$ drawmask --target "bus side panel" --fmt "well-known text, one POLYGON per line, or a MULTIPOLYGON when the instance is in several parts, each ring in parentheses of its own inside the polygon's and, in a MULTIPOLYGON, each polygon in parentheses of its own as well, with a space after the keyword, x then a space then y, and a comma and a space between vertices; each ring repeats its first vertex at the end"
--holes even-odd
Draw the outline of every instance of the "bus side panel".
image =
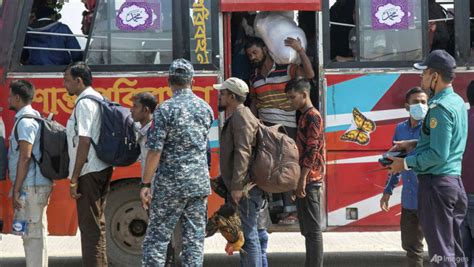
POLYGON ((396 124, 409 116, 404 107, 404 95, 409 88, 419 85, 419 74, 384 73, 376 74, 330 74, 326 75, 327 82, 326 101, 326 135, 328 155, 327 188, 327 224, 330 229, 334 227, 338 230, 350 229, 369 230, 387 230, 397 228, 400 219, 399 215, 401 199, 401 184, 396 188, 390 200, 391 212, 381 212, 379 203, 387 178, 387 173, 378 162, 381 155, 390 148, 396 124), (354 107, 364 114, 365 119, 372 120, 375 125, 374 129, 363 127, 355 124, 354 107), (367 144, 356 140, 341 140, 343 135, 350 130, 355 130, 358 134, 370 136, 367 144))
MULTIPOLYGON (((326 134, 328 163, 327 164, 327 224, 330 229, 339 230, 390 230, 399 225, 402 182, 396 187, 389 203, 391 208, 390 212, 382 212, 379 204, 387 179, 387 173, 377 161, 391 146, 396 124, 408 118, 408 112, 404 109, 405 95, 410 88, 420 85, 421 78, 418 73, 377 73, 375 74, 327 74, 326 109, 326 134), (370 141, 364 145, 359 144, 355 141, 344 141, 340 139, 348 130, 355 130, 370 135, 370 141), (354 124, 353 108, 358 108, 366 118, 373 121, 376 125, 375 129, 365 129, 354 124)), ((465 90, 470 80, 474 78, 474 73, 457 73, 457 77, 453 85, 457 92, 465 99, 465 90)))
POLYGON ((398 186, 394 191, 390 200, 391 212, 387 213, 380 210, 379 202, 387 179, 387 170, 377 170, 381 167, 374 159, 384 152, 382 151, 352 151, 348 152, 336 151, 329 151, 327 155, 328 164, 327 169, 326 191, 327 195, 327 221, 328 227, 353 227, 376 226, 378 230, 382 227, 390 227, 397 226, 400 220, 399 213, 400 210, 401 186, 398 186))
MULTIPOLYGON (((151 92, 156 95, 160 103, 173 96, 167 84, 167 77, 119 77, 115 78, 94 76, 94 88, 100 92, 106 97, 127 107, 132 105, 131 97, 135 94, 141 92, 151 92)), ((63 85, 63 78, 57 77, 53 78, 25 78, 35 85, 36 89, 35 96, 33 100, 33 107, 45 115, 51 113, 55 114, 55 119, 65 125, 71 114, 75 101, 75 97, 69 96, 63 85)), ((69 196, 69 185, 67 180, 56 181, 47 211, 48 219, 48 229, 51 235, 75 235, 77 227, 77 217, 75 201, 69 196)), ((211 85, 217 83, 217 76, 207 76, 203 77, 196 77, 193 89, 194 93, 205 100, 213 108, 216 120, 211 127, 210 139, 212 156, 211 167, 211 177, 217 176, 219 172, 218 165, 218 140, 217 117, 217 93, 213 89, 211 85)), ((0 210, 4 223, 3 232, 9 232, 11 228, 12 216, 13 215, 11 201, 8 195, 11 185, 10 180, 0 182, 0 199, 4 210, 0 210)), ((130 166, 115 168, 112 181, 140 177, 140 165, 138 162, 130 166)), ((8 137, 13 125, 14 112, 8 110, 7 96, 9 80, 3 90, 5 97, 1 98, 0 102, 4 110, 2 115, 5 121, 8 137)), ((210 196, 208 214, 213 214, 224 201, 214 194, 210 196)))

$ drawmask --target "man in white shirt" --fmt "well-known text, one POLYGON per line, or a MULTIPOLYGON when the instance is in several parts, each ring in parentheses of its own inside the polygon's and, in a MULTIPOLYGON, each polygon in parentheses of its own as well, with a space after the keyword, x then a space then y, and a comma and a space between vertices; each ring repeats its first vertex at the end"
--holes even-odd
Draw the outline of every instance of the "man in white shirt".
POLYGON ((133 120, 138 123, 136 129, 137 134, 141 152, 140 156, 141 162, 141 172, 143 176, 145 161, 148 151, 145 145, 147 140, 147 136, 148 130, 151 126, 153 117, 153 113, 157 105, 157 101, 155 96, 148 92, 143 92, 137 94, 132 97, 133 105, 130 110, 132 115, 133 120))
POLYGON ((77 62, 68 66, 64 74, 64 85, 70 95, 77 95, 76 104, 67 123, 67 131, 68 151, 70 159, 69 171, 70 175, 70 193, 72 198, 76 199, 79 226, 81 233, 81 239, 83 266, 107 266, 105 234, 105 205, 110 186, 110 181, 113 171, 112 167, 99 159, 91 142, 97 143, 100 135, 101 117, 99 103, 89 99, 80 99, 88 95, 92 95, 101 98, 100 94, 92 88, 92 76, 89 68, 85 62, 77 62))
POLYGON ((39 166, 35 161, 41 158, 40 143, 40 138, 41 126, 35 119, 23 117, 26 116, 34 116, 39 117, 40 113, 32 108, 31 104, 34 94, 34 87, 30 82, 23 80, 14 81, 10 84, 9 109, 16 111, 14 127, 11 132, 10 141, 10 146, 8 154, 9 172, 9 176, 12 183, 12 189, 13 205, 15 212, 15 217, 19 219, 19 223, 24 222, 25 226, 14 224, 13 229, 21 232, 22 227, 24 231, 22 236, 26 259, 26 266, 40 266, 44 267, 48 266, 48 261, 46 240, 47 230, 46 208, 52 188, 52 181, 42 175, 39 166), (22 194, 25 198, 22 202, 21 198, 22 194), (24 214, 23 219, 19 214, 24 214))

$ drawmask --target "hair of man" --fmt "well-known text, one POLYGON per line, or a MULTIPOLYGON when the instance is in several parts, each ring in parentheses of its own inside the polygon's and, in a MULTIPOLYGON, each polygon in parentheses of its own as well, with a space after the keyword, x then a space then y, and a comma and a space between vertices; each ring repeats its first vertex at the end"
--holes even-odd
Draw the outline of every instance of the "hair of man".
POLYGON ((65 72, 69 70, 71 75, 74 79, 79 78, 83 81, 84 86, 89 87, 87 86, 92 86, 92 75, 91 71, 89 67, 85 62, 79 61, 80 62, 76 62, 72 63, 66 67, 65 72))
POLYGON ((148 92, 141 92, 132 96, 132 101, 139 103, 144 107, 147 107, 150 111, 150 113, 153 113, 158 103, 156 97, 152 94, 148 92))
POLYGON ((289 81, 288 82, 285 87, 285 93, 289 92, 293 90, 296 92, 300 93, 304 93, 305 92, 309 95, 311 89, 311 85, 309 81, 306 78, 299 76, 289 81))
POLYGON ((29 104, 31 103, 34 97, 35 92, 35 88, 33 84, 28 81, 24 80, 15 80, 10 83, 10 87, 12 94, 17 95, 18 95, 23 102, 29 104))
POLYGON ((266 47, 265 43, 264 42, 261 38, 255 37, 251 37, 247 39, 245 43, 244 49, 247 50, 247 49, 253 47, 251 46, 256 46, 262 48, 266 47))
POLYGON ((426 94, 426 92, 420 87, 414 87, 410 89, 409 89, 406 94, 405 97, 405 103, 409 103, 410 97, 415 94, 423 93, 426 94))

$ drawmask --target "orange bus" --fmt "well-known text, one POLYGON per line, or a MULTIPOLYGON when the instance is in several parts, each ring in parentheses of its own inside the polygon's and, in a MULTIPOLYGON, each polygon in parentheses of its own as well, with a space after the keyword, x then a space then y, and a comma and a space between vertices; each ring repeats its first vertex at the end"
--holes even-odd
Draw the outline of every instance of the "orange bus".
MULTIPOLYGON (((455 56, 458 64, 454 86, 459 94, 464 97, 467 85, 474 77, 472 70, 474 56, 471 19, 474 15, 472 1, 436 0, 292 0, 159 0, 0 0, 0 95, 1 118, 0 135, 10 136, 14 114, 8 110, 7 98, 9 82, 15 79, 28 79, 37 87, 33 107, 46 115, 52 112, 58 121, 65 123, 73 107, 74 99, 66 94, 62 77, 65 66, 32 66, 22 60, 23 51, 37 49, 54 49, 25 46, 25 37, 29 34, 45 34, 28 29, 32 12, 39 4, 53 5, 60 14, 59 20, 69 26, 80 44, 84 59, 93 68, 93 87, 107 97, 126 106, 131 106, 130 98, 134 93, 148 91, 156 95, 161 103, 172 95, 167 85, 167 67, 173 59, 181 57, 190 59, 197 71, 193 91, 213 106, 216 116, 210 135, 212 152, 211 177, 218 176, 218 143, 219 123, 217 108, 217 94, 212 85, 240 71, 245 65, 238 65, 236 38, 242 29, 240 17, 264 11, 275 12, 288 11, 294 15, 295 22, 304 29, 308 40, 307 50, 317 75, 314 81, 313 102, 321 111, 325 124, 327 148, 327 169, 322 200, 323 229, 327 231, 370 231, 399 229, 402 184, 395 188, 390 204, 390 212, 381 212, 379 202, 388 175, 376 161, 390 147, 395 125, 408 116, 403 107, 405 91, 420 84, 419 73, 412 69, 412 64, 422 60, 433 47, 433 25, 440 25, 447 28, 446 49, 455 56), (375 129, 362 129, 353 123, 353 111, 355 107, 364 116, 377 124, 375 129), (370 137, 368 142, 343 137, 349 130, 357 130, 370 137), (429 11, 433 3, 440 7, 441 15, 433 18, 429 11), (349 34, 355 40, 354 55, 349 47, 349 34), (385 21, 386 15, 393 18, 395 13, 400 19, 392 23, 385 21)), ((107 230, 107 253, 112 264, 128 266, 138 264, 141 254, 141 244, 147 224, 146 215, 140 204, 138 193, 140 177, 139 162, 129 167, 115 168, 106 210, 107 230)), ((76 204, 70 197, 67 181, 57 181, 54 187, 47 213, 49 234, 54 235, 75 235, 77 231, 76 204)), ((3 233, 10 233, 13 212, 9 193, 11 186, 9 179, 0 181, 0 227, 3 233)), ((209 214, 213 213, 224 201, 214 194, 209 198, 209 214)), ((298 226, 284 226, 273 224, 269 231, 298 231, 298 226)))

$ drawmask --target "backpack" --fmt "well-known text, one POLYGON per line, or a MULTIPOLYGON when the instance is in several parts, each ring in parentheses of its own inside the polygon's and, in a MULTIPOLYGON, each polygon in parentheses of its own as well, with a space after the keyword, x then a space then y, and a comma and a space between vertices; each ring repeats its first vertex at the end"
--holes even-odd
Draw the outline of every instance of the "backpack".
MULTIPOLYGON (((22 115, 17 122, 14 131, 14 137, 18 144, 18 133, 17 126, 20 121, 25 118, 30 118, 34 119, 39 123, 41 128, 40 135, 40 150, 42 155, 40 159, 36 159, 32 152, 32 160, 38 165, 43 176, 52 180, 59 180, 68 178, 69 174, 69 159, 68 150, 66 129, 64 126, 50 118, 44 118, 33 115, 22 115)), ((19 145, 16 149, 19 150, 19 145)))
POLYGON ((250 167, 250 175, 254 183, 263 190, 270 193, 281 193, 296 190, 298 182, 300 178, 299 153, 295 141, 287 135, 279 131, 280 128, 284 129, 281 125, 277 125, 269 127, 259 123, 256 138, 256 145, 254 149, 253 161, 250 167))
POLYGON ((101 99, 95 96, 88 95, 81 98, 77 101, 76 106, 82 99, 90 99, 98 103, 100 107, 101 120, 100 133, 98 142, 96 143, 92 140, 92 144, 97 153, 97 157, 104 162, 113 166, 127 166, 135 163, 140 155, 140 146, 137 139, 134 127, 134 122, 131 116, 129 109, 122 106, 105 98, 101 99))

